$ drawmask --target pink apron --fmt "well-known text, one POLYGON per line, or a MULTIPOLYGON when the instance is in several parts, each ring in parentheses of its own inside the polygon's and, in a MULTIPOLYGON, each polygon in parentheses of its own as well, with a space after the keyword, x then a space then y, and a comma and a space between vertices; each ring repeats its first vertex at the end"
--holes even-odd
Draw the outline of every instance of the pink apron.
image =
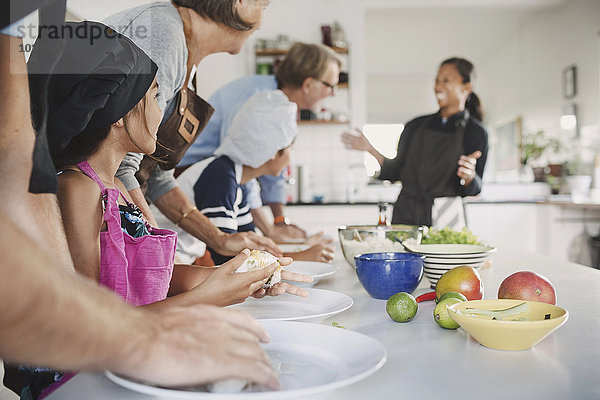
POLYGON ((99 283, 111 289, 129 303, 136 306, 144 305, 165 299, 168 291, 173 270, 177 236, 173 231, 148 227, 150 235, 135 238, 122 230, 118 202, 119 190, 106 188, 90 165, 85 161, 76 165, 98 184, 102 192, 104 211, 104 219, 107 225, 107 230, 100 233, 101 254, 99 283))
MULTIPOLYGON (((115 292, 128 303, 137 306, 144 305, 166 299, 173 270, 177 236, 173 231, 148 227, 150 234, 136 238, 121 230, 121 219, 118 203, 118 196, 122 195, 118 189, 107 189, 88 162, 84 161, 77 165, 84 173, 98 184, 102 192, 102 198, 104 210, 104 219, 107 225, 107 231, 100 232, 101 258, 99 283, 115 292)), ((77 372, 65 372, 61 379, 42 390, 39 399, 45 398, 74 376, 77 372)))

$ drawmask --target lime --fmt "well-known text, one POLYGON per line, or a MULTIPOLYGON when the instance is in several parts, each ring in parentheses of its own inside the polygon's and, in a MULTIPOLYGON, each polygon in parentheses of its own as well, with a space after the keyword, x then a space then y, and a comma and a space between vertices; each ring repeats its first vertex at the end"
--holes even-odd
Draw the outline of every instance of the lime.
POLYGON ((439 298, 436 299, 436 303, 439 303, 444 300, 448 298, 455 298, 463 301, 467 301, 467 299, 462 293, 454 291, 444 292, 439 298))
POLYGON ((447 307, 454 304, 462 302, 461 299, 450 297, 452 298, 447 298, 439 302, 435 308, 433 313, 434 319, 437 324, 443 328, 448 329, 457 329, 460 325, 453 320, 450 316, 448 312, 447 307))
POLYGON ((386 305, 386 310, 389 316, 396 322, 408 322, 417 314, 418 305, 414 297, 410 293, 400 292, 395 294, 388 299, 386 305))

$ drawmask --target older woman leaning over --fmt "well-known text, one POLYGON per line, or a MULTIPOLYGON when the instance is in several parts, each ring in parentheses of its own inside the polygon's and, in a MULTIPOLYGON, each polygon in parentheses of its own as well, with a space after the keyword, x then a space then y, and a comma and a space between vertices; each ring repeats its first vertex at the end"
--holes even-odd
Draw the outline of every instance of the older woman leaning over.
POLYGON ((159 89, 158 103, 163 113, 162 122, 158 132, 159 147, 154 155, 160 162, 139 153, 129 153, 119 168, 117 174, 134 201, 154 226, 155 220, 148 206, 146 199, 154 204, 171 220, 187 232, 223 254, 234 255, 245 248, 264 249, 281 256, 281 250, 269 239, 250 232, 227 234, 219 230, 203 215, 194 208, 194 204, 179 188, 173 176, 173 169, 187 148, 199 134, 212 114, 212 107, 187 88, 195 73, 195 66, 207 55, 219 52, 238 53, 247 39, 260 25, 264 9, 270 2, 263 0, 175 0, 170 3, 159 2, 134 8, 107 18, 105 22, 116 30, 128 37, 150 56, 159 67, 157 78, 159 89))

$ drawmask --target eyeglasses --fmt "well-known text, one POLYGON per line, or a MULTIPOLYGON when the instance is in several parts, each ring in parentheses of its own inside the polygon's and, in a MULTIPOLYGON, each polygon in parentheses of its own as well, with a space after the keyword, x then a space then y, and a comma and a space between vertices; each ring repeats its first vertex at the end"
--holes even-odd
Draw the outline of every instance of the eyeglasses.
POLYGON ((331 93, 335 93, 337 89, 337 85, 333 85, 323 80, 317 80, 326 86, 331 92, 331 93))

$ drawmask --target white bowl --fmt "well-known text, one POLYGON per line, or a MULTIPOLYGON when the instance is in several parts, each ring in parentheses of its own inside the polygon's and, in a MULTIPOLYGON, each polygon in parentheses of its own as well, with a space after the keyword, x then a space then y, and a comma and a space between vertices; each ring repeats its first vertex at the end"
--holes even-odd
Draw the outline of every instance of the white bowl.
POLYGON ((438 265, 441 267, 448 265, 467 264, 475 264, 485 262, 490 256, 485 254, 476 257, 468 258, 445 258, 430 256, 426 255, 426 261, 433 266, 438 265))
POLYGON ((463 265, 469 266, 473 268, 477 269, 484 265, 489 257, 485 258, 476 262, 467 263, 461 262, 450 264, 433 264, 428 262, 428 257, 427 255, 424 264, 424 274, 430 282, 430 287, 435 289, 437 282, 442 275, 446 272, 453 268, 463 265))
POLYGON ((440 258, 466 258, 479 257, 485 254, 488 254, 496 251, 496 248, 484 245, 464 244, 422 244, 416 245, 408 243, 404 246, 410 251, 440 258))
POLYGON ((414 245, 409 243, 404 245, 407 250, 425 255, 424 268, 424 274, 430 282, 430 287, 435 288, 437 282, 442 275, 449 270, 457 266, 466 265, 478 269, 487 261, 491 254, 496 251, 496 248, 482 245, 462 244, 426 244, 414 245))

